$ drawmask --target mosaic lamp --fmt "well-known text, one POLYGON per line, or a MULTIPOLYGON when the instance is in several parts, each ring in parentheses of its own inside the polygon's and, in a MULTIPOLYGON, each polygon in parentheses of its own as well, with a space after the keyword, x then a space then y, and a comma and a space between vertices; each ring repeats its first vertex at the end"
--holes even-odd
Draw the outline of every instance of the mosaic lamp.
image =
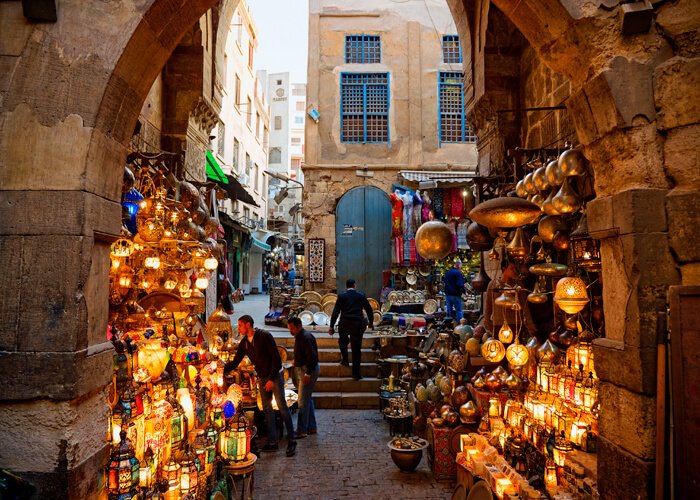
POLYGON ((127 439, 127 433, 123 428, 120 433, 120 443, 113 447, 109 463, 107 469, 107 485, 109 495, 121 498, 124 494, 128 494, 127 499, 137 494, 139 483, 139 475, 140 465, 139 461, 135 456, 135 452, 130 440, 127 439))
POLYGON ((584 282, 581 278, 571 276, 563 278, 557 283, 554 298, 555 303, 565 312, 569 314, 575 314, 581 311, 589 301, 586 286, 584 282))
POLYGON ((225 460, 236 462, 244 461, 250 452, 250 446, 252 435, 252 430, 244 413, 240 409, 229 419, 225 429, 221 434, 220 439, 220 451, 225 460))

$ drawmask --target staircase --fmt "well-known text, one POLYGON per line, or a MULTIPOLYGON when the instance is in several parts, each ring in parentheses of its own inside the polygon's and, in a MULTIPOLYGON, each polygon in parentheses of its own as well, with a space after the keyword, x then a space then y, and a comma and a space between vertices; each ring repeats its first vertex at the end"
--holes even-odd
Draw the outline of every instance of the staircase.
MULTIPOLYGON (((376 363, 379 352, 371 349, 375 337, 369 333, 364 335, 362 346, 362 358, 361 373, 364 378, 358 381, 354 380, 351 375, 351 368, 340 365, 341 356, 338 344, 338 335, 328 336, 327 328, 319 331, 309 330, 316 337, 319 354, 320 374, 314 390, 313 397, 315 408, 332 409, 356 409, 379 408, 378 390, 381 384, 381 380, 377 378, 378 368, 376 363)), ((287 332, 273 332, 277 345, 287 348, 289 355, 289 361, 293 359, 294 338, 287 332)), ((350 358, 352 357, 351 350, 349 346, 350 358)))

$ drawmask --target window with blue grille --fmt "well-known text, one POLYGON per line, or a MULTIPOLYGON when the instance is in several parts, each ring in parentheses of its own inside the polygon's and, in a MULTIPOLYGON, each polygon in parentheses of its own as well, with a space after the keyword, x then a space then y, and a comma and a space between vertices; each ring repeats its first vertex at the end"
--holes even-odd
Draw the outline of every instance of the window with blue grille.
POLYGON ((341 73, 341 141, 353 143, 376 143, 389 142, 389 73, 341 73))
POLYGON ((458 35, 443 35, 442 40, 443 62, 448 64, 457 63, 463 63, 460 41, 458 35))
POLYGON ((456 143, 472 143, 476 142, 476 137, 466 123, 463 101, 463 94, 462 90, 463 82, 463 72, 440 72, 438 85, 439 99, 438 105, 439 123, 439 138, 440 142, 456 143))
POLYGON ((364 64, 375 63, 379 63, 381 58, 381 47, 380 36, 376 35, 346 35, 345 40, 345 63, 360 63, 364 64))

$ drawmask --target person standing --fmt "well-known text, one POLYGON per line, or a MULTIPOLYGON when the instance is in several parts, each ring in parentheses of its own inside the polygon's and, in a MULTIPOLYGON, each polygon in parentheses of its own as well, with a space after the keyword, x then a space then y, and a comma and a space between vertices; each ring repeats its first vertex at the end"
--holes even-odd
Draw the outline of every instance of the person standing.
POLYGON ((338 326, 339 336, 339 345, 342 357, 341 365, 348 366, 348 342, 352 346, 352 377, 356 380, 361 380, 361 350, 363 334, 367 326, 373 330, 373 312, 371 306, 364 294, 356 290, 356 283, 354 279, 347 279, 346 284, 346 291, 338 296, 331 316, 329 334, 333 336, 336 320, 340 317, 338 326), (367 320, 363 316, 363 310, 367 314, 367 320))
POLYGON ((224 371, 225 373, 236 369, 246 354, 254 366, 258 379, 258 389, 260 393, 267 426, 267 442, 262 449, 266 451, 274 451, 279 448, 277 431, 274 410, 272 406, 272 397, 274 396, 288 434, 288 443, 286 453, 289 458, 296 453, 296 442, 291 414, 286 403, 281 358, 274 339, 269 331, 254 327, 254 319, 248 315, 242 315, 238 321, 238 331, 243 337, 239 345, 233 360, 225 364, 224 371))
POLYGON ((462 299, 462 295, 465 291, 464 281, 464 277, 461 271, 462 263, 458 258, 454 260, 453 267, 446 272, 443 277, 445 298, 446 298, 446 316, 454 318, 457 324, 463 318, 462 299))
POLYGON ((288 322, 288 329, 295 339, 294 346, 294 366, 298 373, 304 373, 299 382, 299 396, 298 405, 299 409, 297 421, 296 435, 297 439, 305 438, 308 434, 316 434, 317 428, 315 416, 314 403, 312 399, 313 390, 320 373, 317 343, 314 335, 303 329, 300 318, 291 318, 288 322))

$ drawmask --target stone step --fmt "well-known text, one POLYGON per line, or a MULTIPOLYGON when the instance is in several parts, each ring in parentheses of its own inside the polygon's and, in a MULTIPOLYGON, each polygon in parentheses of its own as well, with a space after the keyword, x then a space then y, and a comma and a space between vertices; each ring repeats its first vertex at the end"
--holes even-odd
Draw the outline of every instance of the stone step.
MULTIPOLYGON (((338 349, 338 335, 329 336, 327 333, 316 332, 314 333, 317 342, 317 346, 319 349, 332 348, 338 349)), ((273 332, 273 336, 277 345, 289 349, 293 349, 294 343, 294 337, 288 332, 273 332)), ((364 334, 362 345, 363 349, 371 349, 375 341, 375 336, 364 334)))
MULTIPOLYGON (((332 362, 339 363, 341 359, 341 354, 339 349, 336 344, 335 348, 318 348, 319 361, 322 363, 330 363, 332 362)), ((362 349, 362 363, 369 362, 375 363, 377 360, 379 355, 378 351, 374 351, 370 349, 362 349)), ((351 350, 349 347, 350 358, 351 360, 351 350)), ((292 354, 290 351, 290 357, 292 354)))
POLYGON ((338 392, 371 393, 376 396, 382 381, 374 377, 367 378, 357 381, 348 377, 319 377, 315 386, 314 393, 329 392, 338 392))
MULTIPOLYGON (((337 362, 320 363, 320 377, 337 377, 347 378, 351 377, 351 367, 346 367, 341 365, 337 362)), ((361 363, 361 373, 363 377, 372 377, 376 378, 378 371, 377 363, 361 363)), ((363 359, 364 361, 364 354, 363 359)))
POLYGON ((379 401, 377 393, 355 392, 326 392, 322 393, 314 393, 313 397, 315 409, 364 409, 379 408, 379 401))

